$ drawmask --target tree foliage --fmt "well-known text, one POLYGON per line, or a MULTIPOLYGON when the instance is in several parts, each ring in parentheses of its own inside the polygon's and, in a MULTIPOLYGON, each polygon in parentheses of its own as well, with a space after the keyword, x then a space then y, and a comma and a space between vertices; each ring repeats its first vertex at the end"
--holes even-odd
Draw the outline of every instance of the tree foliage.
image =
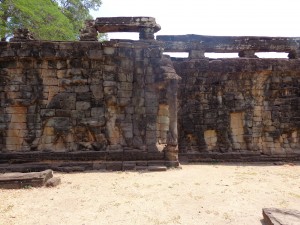
POLYGON ((89 11, 90 9, 97 10, 101 4, 101 0, 0 0, 0 36, 1 40, 4 40, 12 35, 13 30, 17 28, 28 28, 33 34, 36 39, 47 40, 74 40, 78 39, 79 31, 82 27, 85 20, 91 18, 89 11))

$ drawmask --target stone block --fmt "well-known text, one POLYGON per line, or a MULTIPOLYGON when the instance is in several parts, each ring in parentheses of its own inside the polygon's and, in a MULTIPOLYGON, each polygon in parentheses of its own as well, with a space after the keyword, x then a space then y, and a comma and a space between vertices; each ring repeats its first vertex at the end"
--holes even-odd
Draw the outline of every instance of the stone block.
POLYGON ((123 163, 119 161, 114 161, 116 162, 106 162, 106 169, 109 171, 122 171, 123 167, 123 163))
POLYGON ((106 170, 106 162, 96 162, 94 163, 93 164, 93 170, 106 170))
POLYGON ((103 56, 103 51, 100 49, 91 49, 93 50, 89 50, 88 53, 88 57, 91 59, 97 60, 101 60, 103 56))
POLYGON ((124 107, 125 106, 132 104, 131 103, 131 98, 118 98, 119 105, 124 107))
POLYGON ((6 113, 11 114, 26 114, 27 112, 27 107, 6 107, 5 109, 6 113))
POLYGON ((104 94, 107 95, 115 95, 117 90, 118 89, 114 86, 107 86, 109 87, 104 87, 104 94))
POLYGON ((148 166, 137 166, 135 167, 136 171, 147 171, 148 170, 148 166))
POLYGON ((111 72, 115 73, 116 71, 116 69, 117 67, 113 65, 104 65, 103 68, 103 73, 107 72, 111 72))
POLYGON ((103 117, 105 112, 104 113, 104 108, 102 107, 94 107, 92 108, 91 109, 91 116, 94 117, 103 117))
POLYGON ((55 109, 41 109, 40 113, 41 117, 51 117, 55 116, 55 109))
POLYGON ((118 72, 117 77, 118 81, 121 82, 126 82, 127 81, 127 77, 126 73, 122 72, 118 72))
POLYGON ((106 81, 116 81, 116 74, 112 72, 110 72, 104 71, 103 74, 103 80, 106 81))
POLYGON ((7 151, 17 151, 21 150, 20 147, 20 145, 12 145, 6 144, 6 146, 5 146, 7 151))
POLYGON ((118 85, 118 90, 124 91, 122 90, 127 91, 132 91, 133 89, 133 84, 130 82, 120 82, 118 85))
POLYGON ((102 86, 98 85, 90 85, 90 89, 92 92, 94 98, 98 100, 103 98, 103 90, 102 86))
POLYGON ((288 209, 266 208, 263 208, 262 212, 263 214, 264 219, 264 223, 267 225, 280 225, 295 224, 300 224, 300 211, 296 210, 288 209))
POLYGON ((47 136, 54 136, 55 135, 55 131, 53 127, 48 127, 46 126, 43 131, 43 134, 47 136))
POLYGON ((78 101, 77 103, 76 101, 76 110, 82 111, 90 109, 91 105, 91 103, 89 102, 78 101))
POLYGON ((114 81, 104 81, 103 84, 104 87, 110 87, 115 86, 118 84, 114 81))
POLYGON ((86 86, 76 86, 74 87, 74 91, 77 93, 85 93, 89 91, 89 86, 85 85, 86 86))
POLYGON ((115 48, 111 47, 104 47, 103 52, 105 55, 111 55, 115 54, 116 50, 115 48))
POLYGON ((127 73, 127 81, 129 82, 133 82, 133 77, 134 77, 133 73, 127 73))
POLYGON ((217 134, 215 130, 207 130, 205 131, 204 132, 204 136, 205 142, 207 146, 208 150, 211 150, 215 148, 217 144, 217 134))
POLYGON ((11 122, 14 123, 26 123, 26 121, 27 123, 26 114, 12 114, 11 118, 11 122))
POLYGON ((53 177, 49 179, 45 182, 45 186, 48 187, 55 187, 59 185, 60 183, 61 185, 61 178, 57 177, 53 177))
POLYGON ((121 98, 131 98, 133 93, 132 91, 128 91, 122 90, 123 91, 118 91, 117 94, 118 97, 121 98))
POLYGON ((20 146, 23 142, 23 139, 19 137, 13 136, 9 136, 11 137, 6 137, 5 141, 6 145, 16 145, 20 146))
POLYGON ((158 172, 167 171, 167 167, 165 166, 155 166, 157 165, 150 166, 149 164, 148 169, 148 170, 154 172, 158 172))
POLYGON ((27 124, 25 123, 10 123, 9 125, 9 129, 13 129, 13 130, 17 129, 22 130, 26 130, 27 128, 27 124))
POLYGON ((129 170, 135 170, 136 166, 136 163, 134 161, 130 161, 128 162, 124 161, 123 164, 123 169, 124 171, 129 170))
POLYGON ((19 136, 20 130, 16 129, 18 130, 14 130, 10 129, 6 131, 6 137, 19 137, 20 135, 19 136))

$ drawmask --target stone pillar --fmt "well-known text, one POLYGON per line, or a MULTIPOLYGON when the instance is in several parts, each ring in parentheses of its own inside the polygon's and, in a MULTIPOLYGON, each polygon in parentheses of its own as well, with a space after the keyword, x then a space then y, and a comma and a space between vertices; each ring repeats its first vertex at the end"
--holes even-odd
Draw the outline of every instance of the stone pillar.
POLYGON ((290 59, 298 59, 300 55, 300 51, 298 48, 297 50, 293 50, 289 52, 288 57, 290 59))
POLYGON ((245 58, 259 58, 254 54, 257 53, 253 50, 243 50, 245 51, 240 51, 238 55, 240 56, 238 57, 245 58))
POLYGON ((178 140, 177 119, 177 99, 178 81, 176 80, 169 80, 169 85, 167 89, 167 102, 169 106, 169 121, 170 119, 169 126, 169 131, 167 137, 167 145, 165 149, 166 158, 169 162, 171 167, 172 166, 178 166, 178 155, 178 140))
POLYGON ((153 28, 141 28, 139 34, 139 39, 141 40, 145 40, 154 39, 154 34, 155 32, 153 28))
POLYGON ((190 50, 189 55, 189 59, 201 59, 205 58, 205 50, 190 50))
POLYGON ((85 22, 85 26, 84 28, 80 30, 80 41, 98 41, 98 33, 95 27, 95 21, 93 20, 86 20, 85 22))

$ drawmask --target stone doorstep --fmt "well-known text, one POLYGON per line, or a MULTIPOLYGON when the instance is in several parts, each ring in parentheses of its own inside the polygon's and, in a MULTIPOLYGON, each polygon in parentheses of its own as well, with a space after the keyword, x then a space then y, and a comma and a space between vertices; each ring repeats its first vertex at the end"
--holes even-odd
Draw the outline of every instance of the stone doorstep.
POLYGON ((0 188, 7 189, 16 189, 30 187, 39 187, 44 186, 44 185, 49 179, 53 178, 53 171, 51 170, 46 170, 41 172, 21 173, 8 173, 0 174, 0 188))

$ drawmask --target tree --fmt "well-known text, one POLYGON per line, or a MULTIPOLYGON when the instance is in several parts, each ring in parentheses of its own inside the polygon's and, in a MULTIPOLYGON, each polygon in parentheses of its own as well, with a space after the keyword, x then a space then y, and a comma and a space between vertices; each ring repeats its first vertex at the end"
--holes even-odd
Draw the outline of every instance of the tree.
POLYGON ((36 39, 45 40, 74 40, 78 39, 80 29, 83 26, 84 20, 92 18, 89 13, 90 8, 95 10, 99 8, 101 4, 101 0, 23 0, 0 0, 0 37, 2 42, 12 35, 13 30, 17 28, 28 28, 36 39))
POLYGON ((58 3, 61 8, 62 13, 70 20, 73 26, 75 34, 76 33, 83 27, 83 22, 88 19, 92 19, 92 17, 89 13, 89 9, 96 10, 101 6, 101 0, 51 0, 54 2, 58 3))

